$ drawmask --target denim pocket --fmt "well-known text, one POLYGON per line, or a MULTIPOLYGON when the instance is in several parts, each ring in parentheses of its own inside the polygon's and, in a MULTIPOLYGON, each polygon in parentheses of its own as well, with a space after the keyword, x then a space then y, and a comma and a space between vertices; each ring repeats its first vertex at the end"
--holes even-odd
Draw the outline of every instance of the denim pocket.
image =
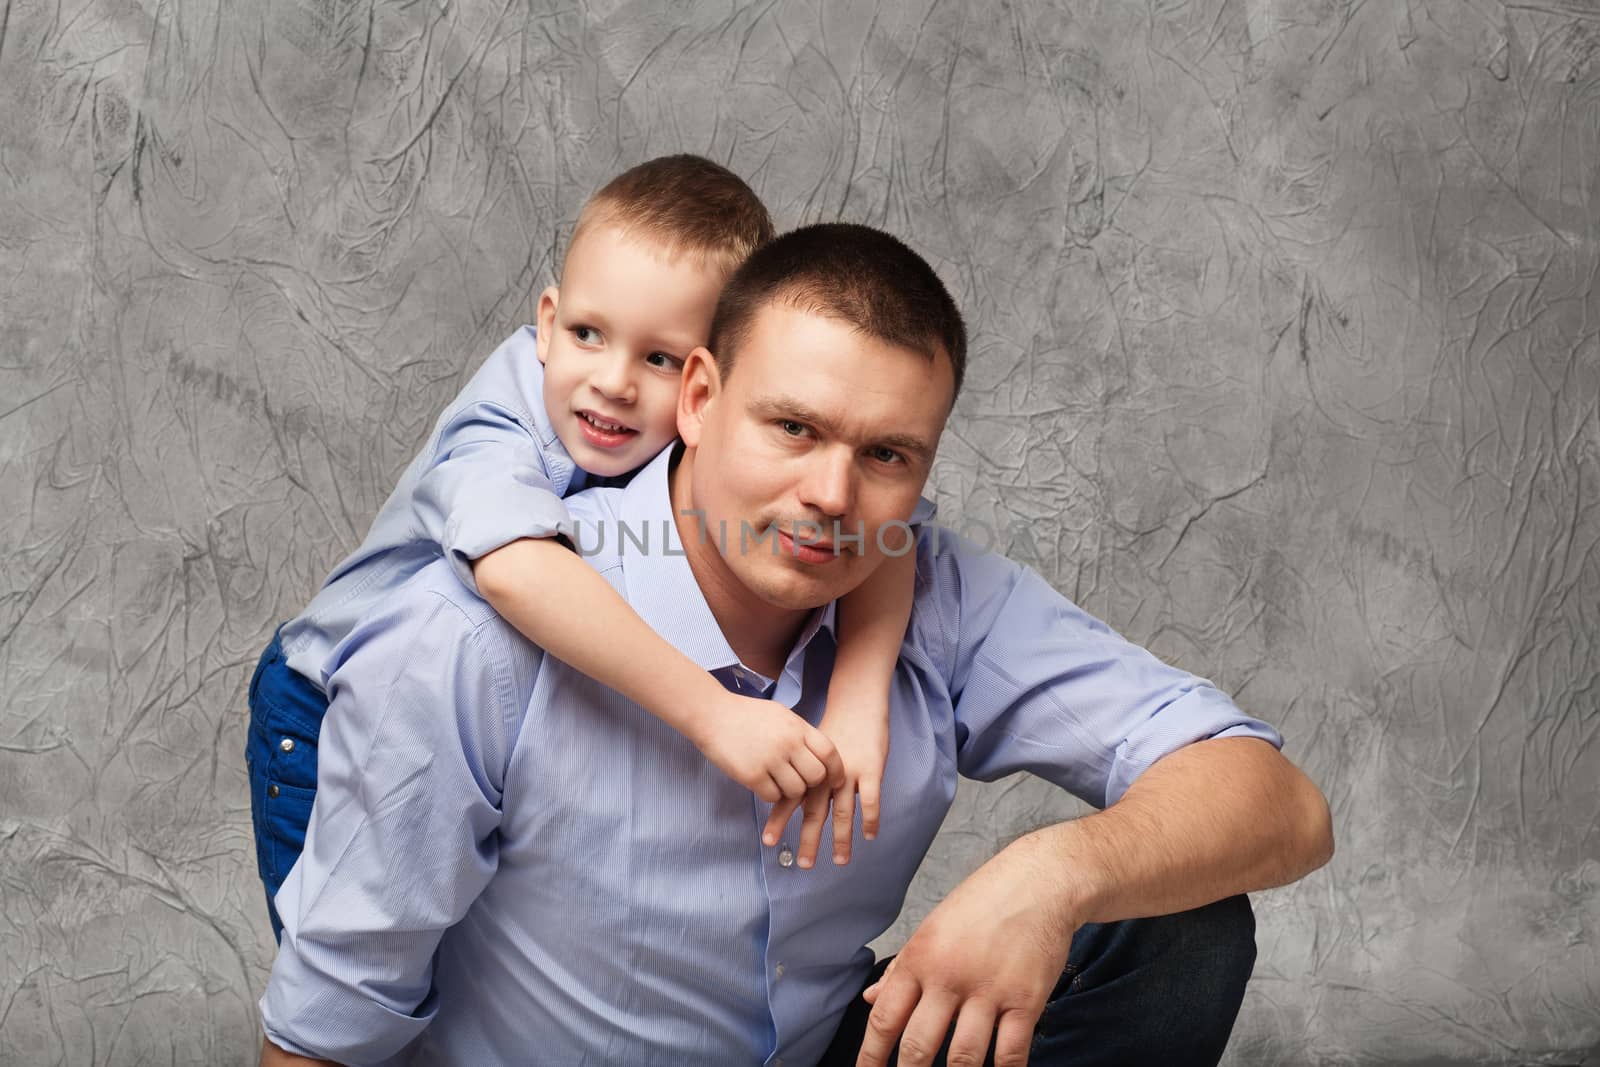
POLYGON ((270 854, 271 862, 268 879, 270 892, 274 895, 303 850, 316 790, 276 784, 268 793, 265 806, 266 814, 265 846, 270 854))
POLYGON ((266 742, 270 754, 266 774, 271 783, 301 789, 314 790, 316 785, 318 731, 308 729, 297 717, 270 713, 265 724, 266 742))

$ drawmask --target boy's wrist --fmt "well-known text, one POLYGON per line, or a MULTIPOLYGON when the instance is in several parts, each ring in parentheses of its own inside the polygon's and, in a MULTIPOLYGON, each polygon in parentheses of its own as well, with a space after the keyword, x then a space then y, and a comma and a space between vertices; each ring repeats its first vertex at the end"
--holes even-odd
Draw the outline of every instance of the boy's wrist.
POLYGON ((674 696, 662 709, 663 719, 698 746, 702 744, 713 717, 711 711, 712 704, 728 693, 711 674, 696 668, 693 679, 685 678, 685 684, 669 685, 666 690, 674 696))

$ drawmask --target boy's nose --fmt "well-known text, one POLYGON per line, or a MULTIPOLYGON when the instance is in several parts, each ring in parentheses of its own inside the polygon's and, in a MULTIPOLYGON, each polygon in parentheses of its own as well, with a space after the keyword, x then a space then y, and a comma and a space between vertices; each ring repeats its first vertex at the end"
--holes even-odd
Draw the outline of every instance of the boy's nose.
POLYGON ((625 355, 607 358, 591 377, 591 385, 606 398, 622 403, 633 403, 636 398, 637 390, 631 368, 631 361, 625 355))

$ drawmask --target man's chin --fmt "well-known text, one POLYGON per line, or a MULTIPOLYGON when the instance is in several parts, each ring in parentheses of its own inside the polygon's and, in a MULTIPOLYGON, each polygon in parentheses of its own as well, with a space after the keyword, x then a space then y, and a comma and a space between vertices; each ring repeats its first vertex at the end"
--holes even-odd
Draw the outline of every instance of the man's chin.
POLYGON ((834 575, 809 574, 804 570, 785 567, 782 573, 761 575, 759 581, 746 582, 764 600, 776 607, 791 611, 813 610, 841 597, 860 584, 859 576, 852 571, 829 566, 834 575))

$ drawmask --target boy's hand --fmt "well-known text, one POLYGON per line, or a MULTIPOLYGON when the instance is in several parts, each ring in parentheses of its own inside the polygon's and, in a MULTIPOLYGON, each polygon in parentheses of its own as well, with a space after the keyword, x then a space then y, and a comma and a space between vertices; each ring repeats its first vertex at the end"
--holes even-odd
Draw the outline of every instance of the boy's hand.
POLYGON ((792 800, 796 806, 811 787, 839 788, 845 780, 845 767, 834 742, 786 706, 764 699, 751 698, 721 690, 702 711, 695 730, 688 735, 704 755, 724 773, 768 803, 779 804, 792 800))
POLYGON ((889 743, 886 708, 874 709, 874 714, 864 714, 860 707, 837 711, 831 703, 821 722, 821 731, 833 741, 844 763, 844 778, 836 784, 814 786, 801 798, 786 798, 775 806, 763 831, 763 842, 772 845, 797 806, 804 806, 797 857, 802 869, 814 866, 830 798, 832 803, 834 830, 834 864, 847 865, 851 857, 854 816, 858 794, 861 802, 864 839, 874 840, 879 830, 881 785, 889 743))

